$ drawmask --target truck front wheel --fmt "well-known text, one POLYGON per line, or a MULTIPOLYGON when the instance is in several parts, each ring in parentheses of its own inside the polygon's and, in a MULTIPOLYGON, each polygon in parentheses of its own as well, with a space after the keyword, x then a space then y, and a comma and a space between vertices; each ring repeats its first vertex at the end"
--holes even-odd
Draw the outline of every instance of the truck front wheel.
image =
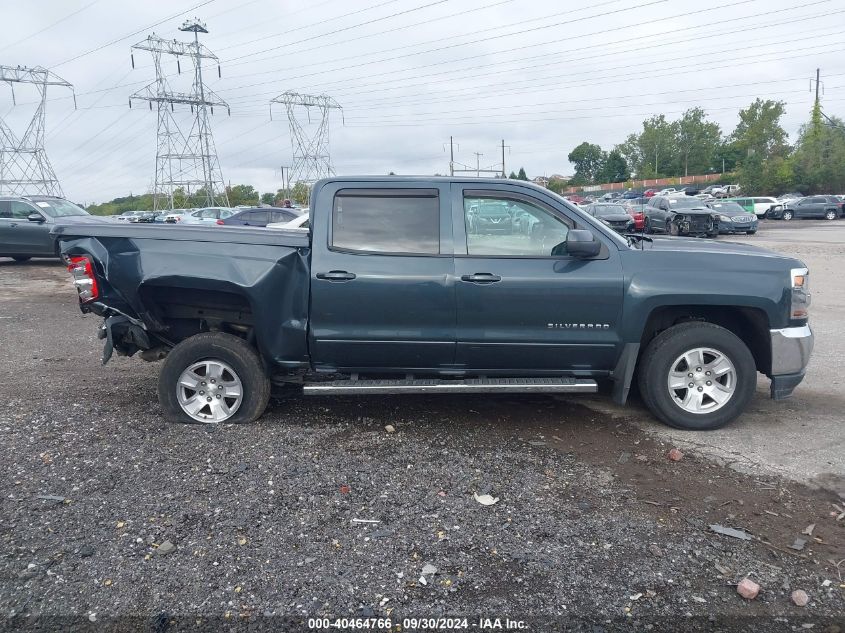
POLYGON ((173 348, 164 361, 159 377, 158 397, 168 419, 175 422, 196 423, 245 423, 254 421, 264 412, 270 395, 270 382, 265 374, 258 353, 243 340, 233 335, 216 332, 197 334, 184 340, 173 348))
POLYGON ((756 366, 753 356, 741 339, 726 329, 707 322, 687 322, 672 327, 664 331, 651 341, 641 359, 638 382, 640 391, 647 407, 661 421, 672 427, 691 430, 707 430, 719 428, 736 418, 744 411, 756 388, 756 366))

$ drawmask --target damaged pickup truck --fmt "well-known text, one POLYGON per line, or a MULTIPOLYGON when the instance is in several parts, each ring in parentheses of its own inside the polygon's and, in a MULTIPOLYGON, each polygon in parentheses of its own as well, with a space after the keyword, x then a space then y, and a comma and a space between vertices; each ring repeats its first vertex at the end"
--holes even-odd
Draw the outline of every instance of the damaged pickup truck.
POLYGON ((689 429, 716 429, 740 415, 755 392, 758 373, 770 377, 772 398, 786 398, 801 381, 814 343, 808 320, 808 270, 800 261, 747 245, 691 239, 620 235, 549 191, 524 182, 454 178, 357 177, 321 180, 312 188, 309 232, 222 226, 66 225, 53 229, 79 294, 81 310, 103 316, 104 362, 115 352, 162 362, 157 395, 167 417, 177 422, 252 422, 264 412, 273 385, 298 384, 307 395, 438 393, 594 392, 607 383, 615 402, 625 403, 633 382, 652 413, 668 425, 689 429), (478 208, 501 208, 495 223, 474 222, 478 208))

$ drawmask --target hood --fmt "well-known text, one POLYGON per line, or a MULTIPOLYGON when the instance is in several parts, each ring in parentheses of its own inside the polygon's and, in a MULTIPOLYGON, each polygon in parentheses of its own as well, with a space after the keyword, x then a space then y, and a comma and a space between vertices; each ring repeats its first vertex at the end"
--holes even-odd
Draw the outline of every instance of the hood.
POLYGON ((109 221, 104 216, 84 215, 77 216, 67 216, 55 218, 52 219, 52 223, 56 225, 76 224, 85 223, 100 223, 109 221))
POLYGON ((606 215, 600 216, 596 216, 596 220, 605 220, 609 222, 633 221, 633 218, 629 214, 625 213, 620 213, 618 214, 606 215))
POLYGON ((654 237, 652 242, 644 241, 644 251, 650 250, 666 252, 706 253, 719 254, 755 256, 794 261, 794 258, 789 257, 764 248, 747 244, 722 240, 716 240, 696 238, 666 238, 654 237))

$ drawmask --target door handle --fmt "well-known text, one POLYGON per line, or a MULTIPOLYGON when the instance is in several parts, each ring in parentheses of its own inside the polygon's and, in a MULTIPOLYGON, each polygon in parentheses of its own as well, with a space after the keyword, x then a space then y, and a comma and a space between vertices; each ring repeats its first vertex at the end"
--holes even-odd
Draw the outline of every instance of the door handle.
POLYGON ((16 222, 11 222, 9 225, 9 227, 14 227, 18 226, 18 223, 16 222))
POLYGON ((496 275, 489 273, 478 273, 470 275, 462 275, 460 280, 467 282, 479 284, 487 284, 501 281, 501 276, 496 275))
POLYGON ((355 279, 356 275, 352 273, 345 271, 332 271, 324 273, 317 273, 316 276, 318 279, 332 281, 347 281, 355 279))

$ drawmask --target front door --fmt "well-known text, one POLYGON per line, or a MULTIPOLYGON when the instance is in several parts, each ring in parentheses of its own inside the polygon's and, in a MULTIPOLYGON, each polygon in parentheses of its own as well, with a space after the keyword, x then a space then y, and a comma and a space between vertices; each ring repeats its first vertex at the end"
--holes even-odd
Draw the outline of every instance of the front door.
POLYGON ((453 184, 452 188, 455 244, 455 270, 457 305, 457 345, 456 364, 468 370, 505 374, 607 371, 611 370, 619 352, 623 286, 621 262, 617 246, 593 227, 594 236, 603 243, 602 252, 595 258, 587 260, 568 256, 561 245, 572 228, 591 228, 578 214, 550 197, 515 194, 495 185, 488 185, 481 189, 471 184, 453 184), (506 211, 513 219, 509 233, 500 229, 501 223, 486 225, 475 222, 475 216, 486 208, 492 216, 494 206, 506 211))
POLYGON ((319 369, 368 370, 449 371, 455 359, 455 306, 454 271, 448 185, 399 186, 378 182, 364 183, 332 183, 322 188, 316 196, 320 221, 313 226, 311 280, 311 348, 314 365, 319 369))

